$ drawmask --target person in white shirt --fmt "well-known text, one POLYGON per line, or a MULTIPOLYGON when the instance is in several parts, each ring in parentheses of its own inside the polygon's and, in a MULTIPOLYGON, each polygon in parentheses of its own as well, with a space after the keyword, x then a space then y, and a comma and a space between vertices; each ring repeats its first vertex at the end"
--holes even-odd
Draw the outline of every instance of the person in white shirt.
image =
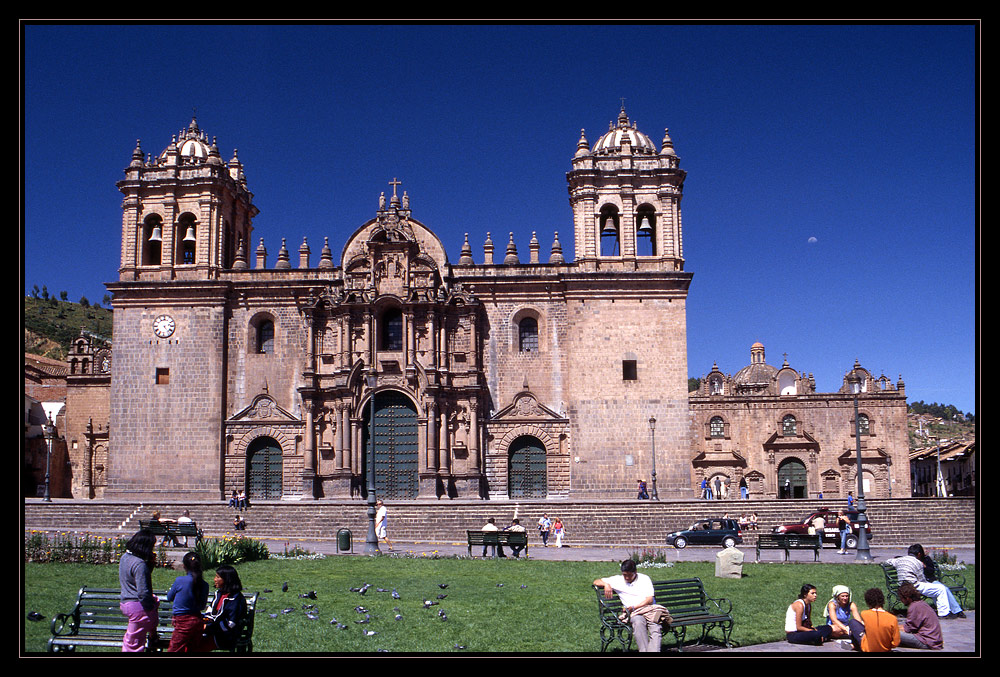
POLYGON ((631 558, 622 562, 620 575, 594 580, 593 586, 604 589, 605 598, 610 599, 614 593, 618 594, 633 630, 633 636, 640 652, 657 652, 661 651, 662 635, 661 620, 667 610, 655 603, 653 584, 649 576, 636 572, 636 564, 631 558))
POLYGON ((376 537, 380 540, 384 540, 387 545, 389 550, 393 550, 391 542, 387 535, 387 510, 380 498, 376 503, 377 510, 375 519, 376 537))

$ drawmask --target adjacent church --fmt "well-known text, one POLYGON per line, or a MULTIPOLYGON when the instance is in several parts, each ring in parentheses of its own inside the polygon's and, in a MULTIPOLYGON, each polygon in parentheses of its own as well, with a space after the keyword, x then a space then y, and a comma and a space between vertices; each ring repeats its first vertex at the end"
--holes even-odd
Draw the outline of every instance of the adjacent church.
MULTIPOLYGON (((565 260, 558 234, 533 235, 525 254, 510 235, 487 233, 479 256, 466 239, 458 261, 450 261, 433 225, 420 221, 419 196, 410 196, 395 179, 372 191, 372 219, 354 226, 346 242, 291 242, 252 230, 256 209, 239 157, 224 162, 216 145, 193 119, 159 155, 146 156, 138 142, 119 188, 124 195, 119 280, 108 285, 114 296, 113 369, 105 346, 82 339, 73 351, 69 391, 111 392, 107 418, 68 431, 75 497, 217 499, 241 488, 257 499, 358 498, 366 493, 369 452, 373 454, 376 493, 393 500, 449 498, 621 498, 633 495, 637 479, 649 480, 654 464, 661 498, 691 498, 704 476, 748 482, 751 496, 774 496, 788 458, 798 458, 806 470, 796 492, 844 491, 849 480, 843 435, 827 440, 820 427, 850 428, 853 414, 819 417, 813 386, 767 393, 766 417, 746 417, 750 394, 712 373, 690 399, 688 391, 686 301, 692 273, 685 271, 680 203, 686 175, 667 132, 659 143, 637 129, 623 110, 592 146, 582 132, 567 175, 576 259, 565 260), (799 438, 761 439, 751 428, 772 429, 787 411, 800 417, 799 438)), ((901 382, 885 407, 867 407, 869 459, 877 484, 889 464, 906 462, 905 399, 901 382)))

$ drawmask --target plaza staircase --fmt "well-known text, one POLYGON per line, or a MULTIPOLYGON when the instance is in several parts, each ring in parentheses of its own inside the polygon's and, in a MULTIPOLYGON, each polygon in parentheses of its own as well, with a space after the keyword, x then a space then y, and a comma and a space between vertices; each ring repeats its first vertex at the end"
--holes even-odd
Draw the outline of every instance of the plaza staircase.
MULTIPOLYGON (((745 545, 754 545, 757 533, 768 533, 776 524, 799 521, 818 507, 846 507, 844 502, 812 499, 726 501, 552 500, 514 501, 446 499, 435 501, 388 501, 390 538, 398 541, 424 544, 465 542, 465 530, 478 529, 492 516, 502 528, 516 516, 537 540, 534 526, 543 512, 562 519, 566 528, 565 542, 571 545, 662 546, 665 533, 686 528, 698 519, 758 513, 758 532, 743 532, 745 545)), ((223 501, 177 502, 162 500, 147 503, 104 500, 53 499, 50 504, 34 498, 24 500, 24 529, 130 535, 138 529, 138 519, 147 519, 157 509, 165 517, 177 518, 185 509, 210 538, 233 534, 232 523, 235 511, 223 501)), ((943 498, 869 499, 868 512, 873 534, 873 545, 971 545, 976 543, 977 511, 974 497, 943 498)), ((340 529, 346 528, 363 541, 367 528, 367 505, 360 499, 343 501, 324 499, 307 501, 264 501, 253 503, 244 515, 247 526, 245 535, 289 540, 335 538, 340 529)))

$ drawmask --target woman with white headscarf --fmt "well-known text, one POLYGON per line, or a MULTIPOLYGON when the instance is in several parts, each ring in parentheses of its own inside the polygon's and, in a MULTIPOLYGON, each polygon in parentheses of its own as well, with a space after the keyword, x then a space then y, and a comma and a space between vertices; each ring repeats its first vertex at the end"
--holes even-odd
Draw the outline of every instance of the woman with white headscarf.
POLYGON ((832 588, 832 597, 824 608, 823 615, 827 620, 827 624, 833 627, 831 638, 849 638, 851 634, 848 621, 852 618, 861 623, 860 613, 853 602, 850 590, 847 586, 837 585, 832 588))

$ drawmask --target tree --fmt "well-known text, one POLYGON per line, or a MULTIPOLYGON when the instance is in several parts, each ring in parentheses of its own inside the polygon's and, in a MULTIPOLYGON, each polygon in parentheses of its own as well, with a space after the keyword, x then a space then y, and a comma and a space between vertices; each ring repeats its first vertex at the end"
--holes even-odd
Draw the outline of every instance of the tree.
POLYGON ((82 307, 87 308, 91 305, 90 304, 88 300, 85 296, 82 296, 79 303, 82 307))
POLYGON ((68 292, 66 291, 60 291, 59 294, 60 300, 64 301, 64 302, 68 300, 68 292))

